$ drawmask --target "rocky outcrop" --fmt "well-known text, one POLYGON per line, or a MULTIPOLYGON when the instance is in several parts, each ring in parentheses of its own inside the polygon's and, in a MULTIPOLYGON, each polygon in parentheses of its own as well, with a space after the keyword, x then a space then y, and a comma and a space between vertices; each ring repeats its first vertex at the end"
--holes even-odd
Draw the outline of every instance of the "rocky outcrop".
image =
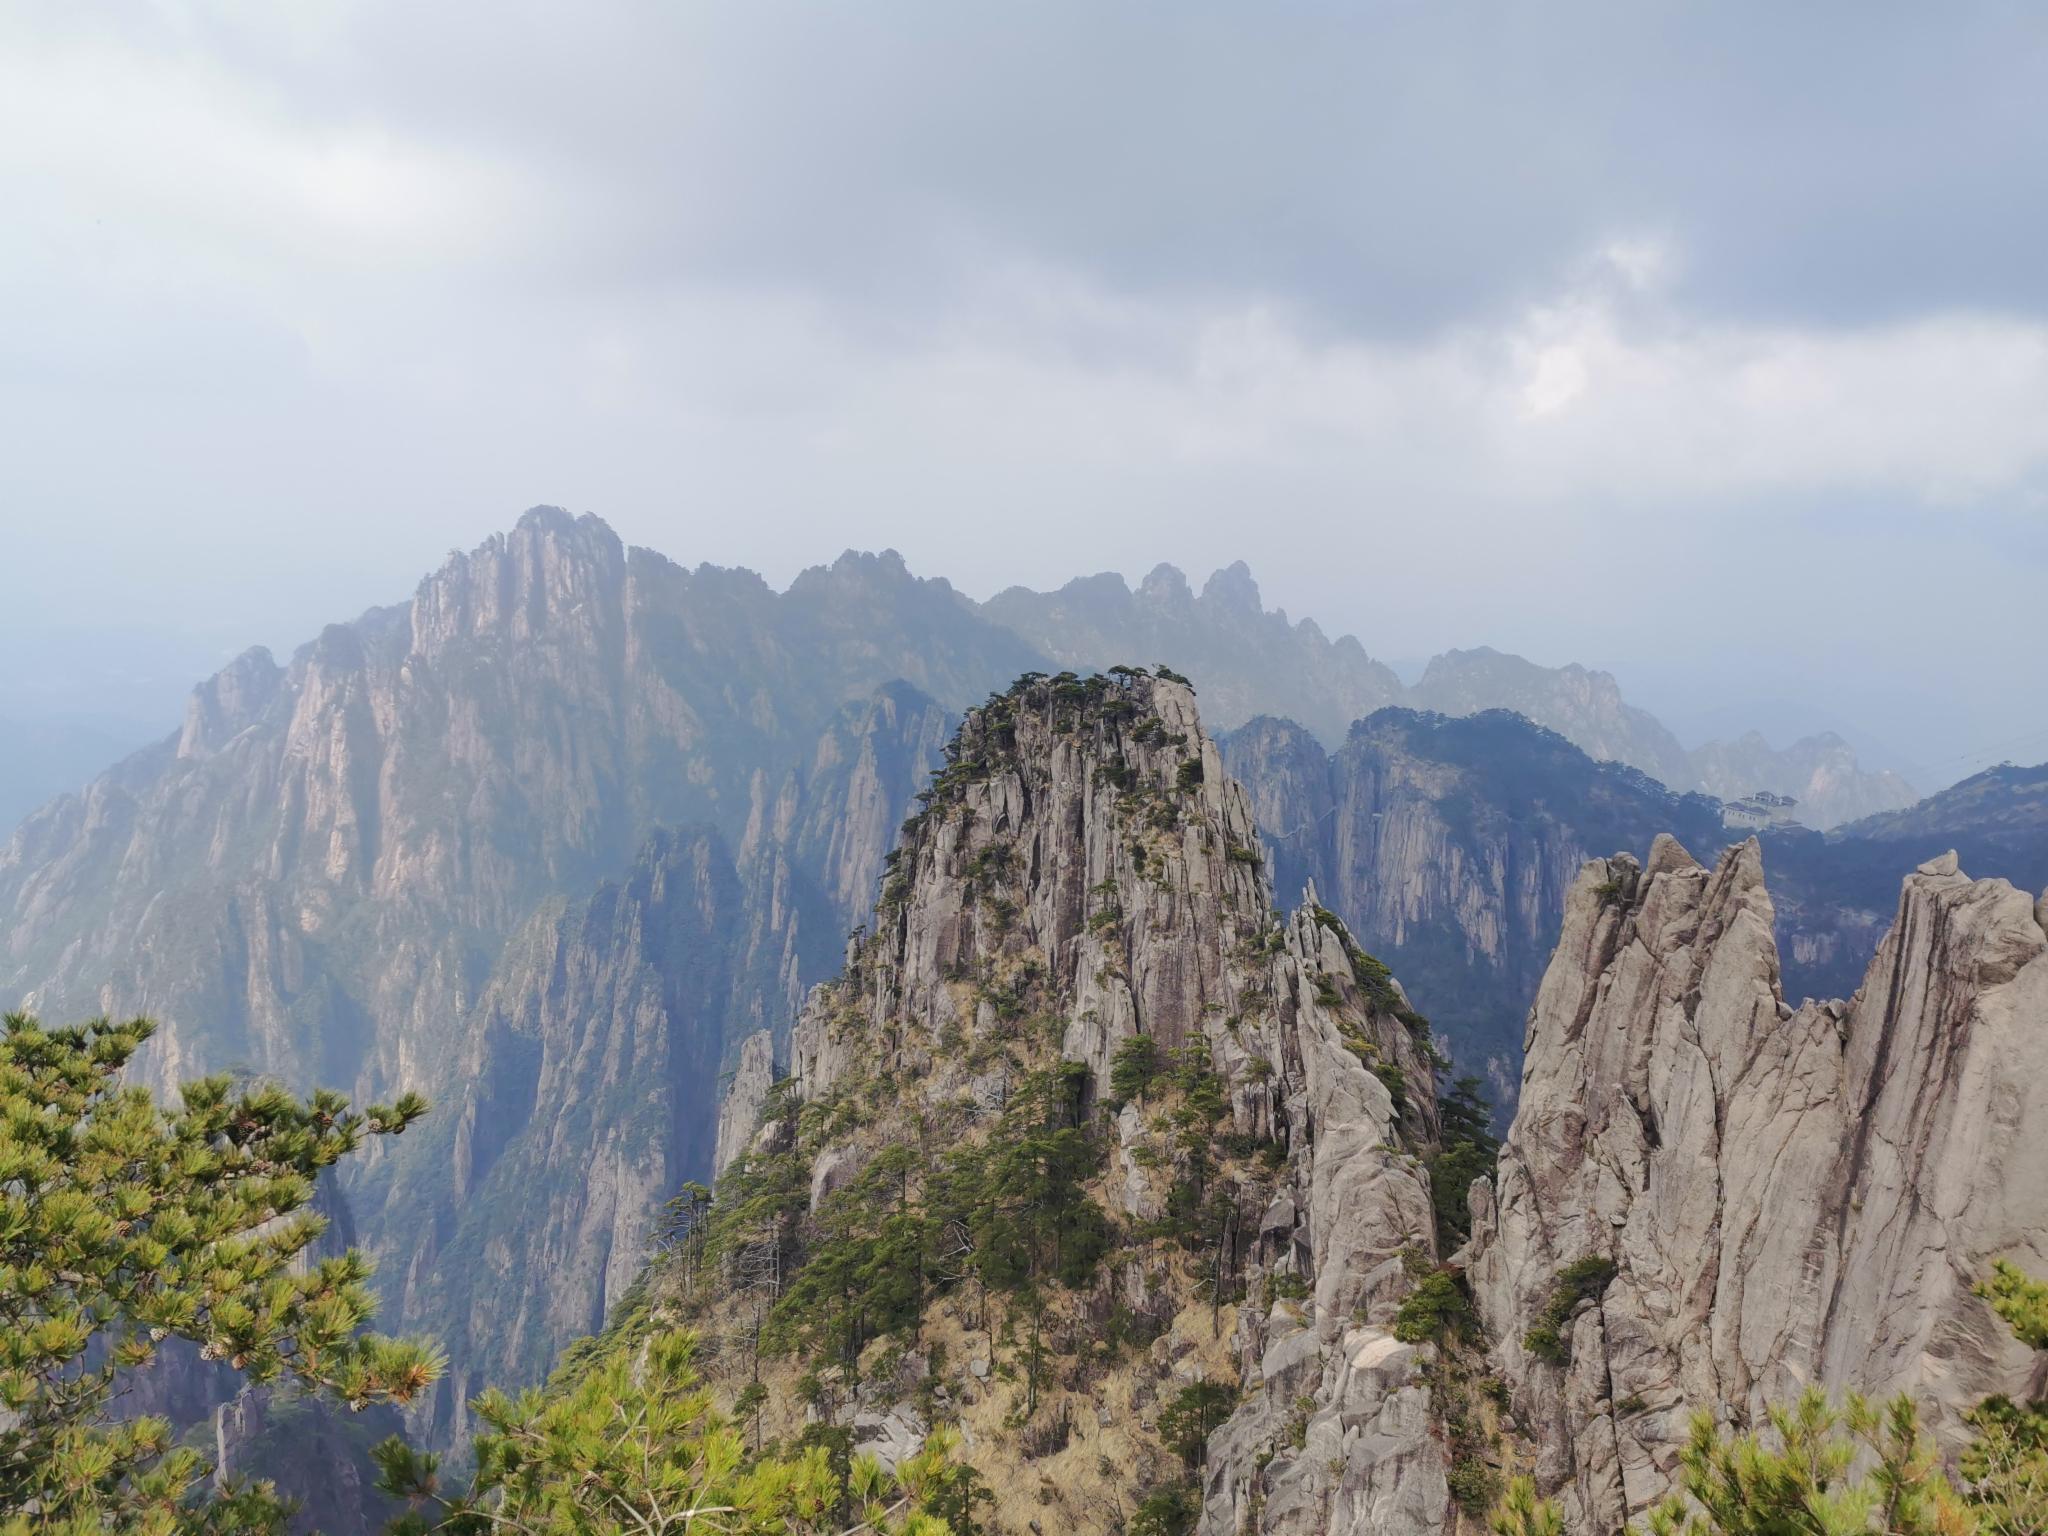
POLYGON ((769 1092, 777 1080, 773 1035, 762 1029, 749 1036, 741 1048, 738 1065, 720 1103, 713 1162, 713 1176, 722 1175, 746 1149, 762 1119, 769 1092))
MULTIPOLYGON (((1243 1379, 1256 1390, 1211 1441, 1201 1530, 1208 1536, 1437 1531, 1449 1522, 1448 1464, 1431 1395, 1419 1372, 1431 1346, 1403 1344, 1390 1332, 1399 1301, 1410 1287, 1409 1259, 1436 1253, 1428 1182, 1406 1151, 1393 1103, 1380 1079, 1363 1069, 1338 1019, 1315 1000, 1317 975, 1349 975, 1352 962, 1337 933, 1318 922, 1313 894, 1289 922, 1283 985, 1291 984, 1296 1009, 1262 1043, 1280 1063, 1285 1120, 1300 1131, 1290 1147, 1292 1186, 1267 1209, 1259 1234, 1275 1272, 1311 1275, 1315 1284, 1304 1305, 1284 1299, 1240 1311, 1237 1336, 1243 1379)), ((1386 1031, 1375 1042, 1395 1055, 1401 1043, 1386 1031)), ((1427 1066, 1405 1055, 1409 1071, 1427 1066)))
MULTIPOLYGON (((1108 743, 1060 726, 1060 700, 1038 708, 1031 693, 975 714, 961 732, 915 837, 903 847, 875 918, 880 945, 869 949, 900 1014, 935 1032, 966 1025, 948 980, 979 954, 1021 947, 1045 955, 1053 988, 1073 1000, 1065 1034, 1066 1054, 1106 1074, 1114 1047, 1133 1033, 1149 1033, 1168 1050, 1201 1035, 1206 1013, 1234 1011, 1227 956, 1253 926, 1265 924, 1255 826, 1242 790, 1226 777, 1216 748, 1201 731, 1191 693, 1179 684, 1147 681, 1146 733, 1136 723, 1108 743), (1147 831, 1133 826, 1134 787, 1161 798, 1159 825, 1147 831)), ((814 1022, 799 1030, 795 1071, 809 1093, 820 1086, 818 1062, 828 1058, 814 1022)))
POLYGON ((1947 855, 1906 878, 1890 929, 1852 1000, 1786 1006, 1758 843, 1743 843, 1708 870, 1668 838, 1646 860, 1594 860, 1572 888, 1557 951, 1530 1017, 1521 1102, 1493 1184, 1475 1185, 1467 1270, 1519 1414, 1536 1436, 1538 1481, 1563 1492, 1574 1529, 1614 1530, 1667 1490, 1688 1411, 1713 1404, 1746 1423, 1807 1385, 1919 1396, 1949 1437, 1962 1409, 1988 1393, 2023 1389, 2034 1360, 1970 1291, 2000 1257, 2039 1271, 2048 1253, 2048 932, 2048 906, 2001 880, 1970 881, 1947 855), (1612 1268, 1581 1267, 1578 1288, 1558 1292, 1568 1267, 1590 1258, 1612 1268), (1531 1334, 1555 1297, 1555 1336, 1531 1334))
MULTIPOLYGON (((1214 1243, 1190 1258, 1160 1227, 1189 1154, 1166 1120, 1129 1103, 1114 1117, 1099 1189, 1119 1225, 1116 1263, 1042 1323, 1056 1362, 1028 1413, 995 1394, 981 1346, 925 1391, 960 1411, 1006 1527, 1112 1530, 1133 1499, 1179 1472, 1155 1438, 1157 1407, 1177 1386, 1230 1373, 1244 1382, 1244 1403, 1214 1435, 1200 1494, 1204 1532, 1433 1532, 1448 1521, 1447 1463, 1430 1391, 1416 1376, 1434 1348, 1393 1339, 1394 1313, 1436 1251, 1429 1183, 1420 1159, 1437 1134, 1431 1062, 1406 996, 1314 896, 1277 925, 1248 800, 1203 732, 1187 687, 1129 672, 1116 678, 1031 680, 969 715, 893 860, 871 931, 857 940, 844 975, 813 993, 791 1044, 791 1077, 803 1113, 753 1132, 761 1072, 742 1077, 729 1100, 727 1142, 772 1160, 797 1145, 814 1216, 891 1154, 924 1149, 899 1168, 904 1201, 935 1149, 978 1136, 1041 1058, 1085 1066, 1090 1098, 1106 1094, 1120 1046, 1147 1036, 1167 1063, 1191 1045, 1216 1076, 1223 1124, 1210 1200, 1227 1202, 1214 1243), (1098 1318, 1144 1319, 1157 1341, 1134 1361, 1104 1366, 1098 1318), (1028 1437, 1048 1420, 1063 1427, 1053 1452, 1028 1437), (814 1142, 795 1126, 845 1125, 814 1142)), ((943 1291, 926 1308, 919 1336, 950 1337, 957 1302, 943 1291)), ((859 1436, 882 1409, 857 1395, 840 1410, 859 1436)))
MULTIPOLYGON (((1393 964, 1416 991, 1463 1068, 1486 1071, 1497 1103, 1511 1104, 1517 1090, 1524 1025, 1560 930, 1567 891, 1587 858, 1619 848, 1642 858, 1661 831, 1708 855, 1728 842, 1717 803, 1702 795, 1676 795, 1634 769, 1594 761, 1562 737, 1503 710, 1456 718, 1389 708, 1357 724, 1342 748, 1331 754, 1301 725, 1263 717, 1219 738, 1226 764, 1246 788, 1283 890, 1311 879, 1367 947, 1393 964)), ((2048 881, 2048 770, 2003 768, 1978 776, 1914 807, 1821 833, 1790 829, 1765 834, 1785 989, 1788 997, 1845 995, 1858 984, 1889 922, 1900 871, 1954 847, 1968 867, 2036 888, 2048 881)))

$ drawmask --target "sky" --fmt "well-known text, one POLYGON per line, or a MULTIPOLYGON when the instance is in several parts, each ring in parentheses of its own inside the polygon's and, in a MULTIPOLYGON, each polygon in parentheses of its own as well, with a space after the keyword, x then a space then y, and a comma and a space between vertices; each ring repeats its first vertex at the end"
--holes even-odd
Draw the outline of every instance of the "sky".
POLYGON ((0 715, 67 709, 166 715, 189 679, 254 641, 284 652, 328 622, 406 596, 423 572, 543 502, 591 512, 684 563, 746 564, 779 583, 848 547, 888 548, 973 595, 1172 560, 1195 576, 1243 557, 1272 602, 1397 661, 1478 643, 1607 669, 1690 742, 1757 723, 1777 738, 1828 725, 1946 778, 2028 740, 2048 758, 2048 10, 2033 4, 1296 3, 686 4, 682 0, 162 3, 18 0, 0 10, 0 584, 0 715))

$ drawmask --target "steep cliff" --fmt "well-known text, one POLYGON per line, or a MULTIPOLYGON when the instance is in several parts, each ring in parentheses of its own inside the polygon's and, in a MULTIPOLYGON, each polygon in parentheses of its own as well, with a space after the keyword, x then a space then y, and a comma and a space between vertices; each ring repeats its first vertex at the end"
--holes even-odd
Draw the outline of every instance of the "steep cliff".
MULTIPOLYGON (((1555 733, 1502 710, 1455 718, 1389 708, 1358 723, 1335 753, 1294 722, 1261 718, 1219 738, 1225 761, 1249 794, 1282 890, 1311 880, 1368 947, 1401 970, 1462 1065, 1487 1072, 1497 1101, 1510 1104, 1517 1092, 1525 1021, 1556 942, 1569 889, 1586 859, 1621 849, 1642 859, 1661 832, 1707 854, 1728 842, 1716 803, 1701 795, 1680 795, 1620 764, 1597 762, 1555 733)), ((1853 991, 1887 927, 1900 871, 1954 848, 1971 868, 2035 888, 2048 882, 2048 769, 2001 768, 1978 776, 1913 807, 1821 833, 1773 830, 1763 840, 1773 869, 1775 925, 1788 997, 1829 996, 1853 991)))
POLYGON ((1517 1411, 1536 1439, 1539 1481, 1562 1489, 1574 1529, 1614 1530, 1666 1490, 1688 1409, 1716 1405, 1741 1422, 1809 1384, 1920 1396, 1950 1437, 1960 1410, 1989 1393, 2024 1389, 2034 1359, 1970 1292, 1998 1257, 2041 1270, 2048 1249, 2048 904, 2000 880, 1968 880, 1949 854, 1906 878, 1890 929, 1852 1000, 1786 1006, 1759 845, 1749 841, 1705 869, 1667 837, 1642 865, 1627 857, 1592 862, 1573 885, 1556 954, 1530 1016, 1521 1101, 1494 1182, 1475 1185, 1467 1269, 1517 1411))
POLYGON ((542 508, 427 579, 411 603, 328 629, 283 668, 253 651, 196 691, 182 732, 30 817, 0 854, 1 986, 53 1017, 139 1009, 163 1020, 159 1069, 166 1086, 206 1063, 238 1062, 299 1084, 322 1079, 370 1093, 437 1056, 438 1036, 480 991, 502 944, 549 895, 579 895, 625 868, 650 829, 704 822, 738 843, 767 789, 807 758, 841 706, 899 678, 962 704, 1031 661, 1015 639, 977 620, 946 584, 914 581, 893 557, 849 556, 776 594, 748 572, 685 570, 646 550, 626 550, 601 522, 542 508))
POLYGON ((517 1378, 594 1320, 588 1303, 637 1266, 652 1210, 671 1191, 678 1158, 709 1157, 710 1085, 727 1046, 761 1023, 787 1023, 806 987, 836 965, 845 931, 868 907, 882 854, 945 729, 946 712, 918 683, 965 704, 1031 660, 1015 637, 982 622, 945 583, 913 580, 893 556, 848 556, 776 593, 750 573, 681 567, 621 543, 599 520, 542 508, 424 580, 411 603, 329 628, 283 667, 255 650, 197 689, 181 731, 29 818, 0 853, 0 991, 52 1018, 145 1012, 161 1021, 154 1087, 227 1066, 373 1097, 399 1085, 435 1098, 438 1136, 495 1106, 463 1156, 403 1169, 367 1162, 357 1210, 387 1293, 387 1320, 444 1326, 461 1366, 472 1335, 407 1278, 467 1220, 504 1218, 503 1230, 475 1233, 475 1252, 507 1255, 502 1274, 457 1277, 450 1286, 534 1282, 512 1309, 550 1322, 473 1332, 517 1378), (623 1133, 577 1118, 575 1095, 611 1081, 603 1040, 655 1051, 696 1082, 592 1179, 591 1212, 552 1205, 558 1193, 472 1203, 491 1162, 481 1151, 532 1146, 555 1181, 623 1133), (677 826, 715 837, 717 954, 701 996, 624 940, 633 894, 664 855, 648 839, 677 826), (577 1241, 540 1240, 546 1211, 577 1241))
POLYGON ((466 1432, 466 1401, 482 1384, 541 1380, 564 1344, 598 1328, 645 1264, 662 1207, 684 1182, 711 1170, 720 1070, 746 1032, 767 1024, 786 1037, 808 981, 831 972, 876 886, 889 837, 943 742, 945 711, 901 683, 841 712, 806 761, 770 793, 761 775, 737 853, 711 828, 653 833, 624 875, 580 902, 548 901, 512 939, 463 1027, 441 1108, 365 1189, 392 1258, 398 1321, 448 1341, 453 1365, 422 1425, 431 1439, 460 1445, 466 1432))
POLYGON ((1511 1102, 1519 1074, 1523 1022, 1554 943, 1568 888, 1588 856, 1617 848, 1645 851, 1660 830, 1719 841, 1719 808, 1702 797, 1675 795, 1642 774, 1613 763, 1598 763, 1560 736, 1502 710, 1460 718, 1390 708, 1358 723, 1335 754, 1293 723, 1262 718, 1222 738, 1226 763, 1246 785, 1283 889, 1311 880, 1369 948, 1400 969, 1461 1063, 1492 1078, 1496 1099, 1511 1102))
POLYGON ((1451 1512, 1435 1344, 1394 1338, 1394 1318, 1437 1253, 1427 1160, 1439 1136, 1428 1031, 1393 981, 1314 900, 1277 922, 1247 799, 1200 728, 1191 693, 1176 681, 1126 674, 1029 680, 969 714, 895 856, 870 930, 857 938, 841 977, 812 994, 790 1046, 788 1079, 768 1085, 764 1044, 736 1083, 721 1141, 744 1147, 709 1209, 687 1214, 603 1347, 622 1348, 654 1320, 688 1319, 717 1341, 713 1375, 735 1397, 752 1383, 756 1432, 776 1439, 843 1425, 857 1444, 898 1456, 938 1420, 960 1421, 1004 1529, 1113 1531, 1147 1501, 1181 1501, 1207 1532, 1438 1531, 1451 1512))

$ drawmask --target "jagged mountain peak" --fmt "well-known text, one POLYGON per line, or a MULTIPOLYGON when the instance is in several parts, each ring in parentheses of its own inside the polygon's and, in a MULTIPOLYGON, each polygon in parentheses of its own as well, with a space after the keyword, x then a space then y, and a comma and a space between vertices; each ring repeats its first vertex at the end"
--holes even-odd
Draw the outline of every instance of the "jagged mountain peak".
POLYGON ((1516 653, 1506 652, 1488 645, 1450 649, 1429 659, 1417 691, 1431 694, 1440 689, 1471 688, 1503 682, 1550 686, 1563 679, 1619 701, 1621 689, 1612 674, 1573 662, 1547 667, 1516 653))
POLYGON ((267 648, 259 645, 244 651, 218 673, 196 685, 188 699, 185 719, 180 731, 176 752, 178 758, 195 758, 210 755, 260 719, 275 696, 286 675, 267 648))
MULTIPOLYGON (((1313 900, 1278 922, 1243 790, 1225 774, 1184 684, 1128 667, 1092 677, 1034 675, 968 713, 894 855, 875 914, 839 978, 814 992, 789 1046, 787 1084, 775 1090, 773 1045, 749 1042, 717 1138, 730 1171, 704 1227, 713 1250, 738 1255, 715 1276, 680 1259, 656 1266, 645 1289, 655 1314, 761 1344, 768 1432, 812 1412, 851 1429, 857 1445, 900 1456, 937 1413, 961 1419, 1004 1526, 1106 1532, 1141 1498, 1185 1477, 1160 1440, 1159 1414, 1184 1386, 1226 1392, 1206 1480, 1180 1494, 1205 1508, 1203 1529, 1289 1531, 1311 1510, 1328 1531, 1441 1528, 1450 1501, 1427 1388, 1414 1377, 1431 1349, 1392 1337, 1393 1316, 1437 1243, 1421 1155, 1437 1133, 1427 1030, 1389 975, 1313 900), (1008 1148, 1041 1146, 1048 1104, 1085 1168, 1059 1228, 1094 1256, 1021 1279, 958 1282, 955 1234, 1007 1253, 1002 1201, 984 1210, 973 1191, 1012 1177, 1008 1148), (953 1253, 874 1331, 866 1308, 838 1311, 844 1267, 908 1221, 953 1253), (757 1225, 775 1190, 788 1191, 785 1217, 757 1225), (809 1409, 793 1395, 803 1365, 812 1372, 809 1409), (1227 1383, 1242 1377, 1249 1389, 1232 1413, 1227 1383)), ((744 1343, 713 1370, 736 1391, 755 1368, 744 1343)))
MULTIPOLYGON (((906 824, 877 915, 877 942, 897 941, 879 951, 917 993, 928 966, 945 971, 992 943, 1042 951, 1055 986, 1081 988, 1096 1019, 1067 1042, 1076 1055, 1107 1072, 1107 1052, 1129 1032, 1146 1032, 1172 1047, 1199 1033, 1204 1007, 1223 1004, 1222 957, 1245 926, 1267 925, 1270 903, 1248 807, 1200 727, 1191 690, 1177 682, 1133 672, 1024 681, 967 714, 918 815, 906 824), (1167 892, 1155 881, 1116 898, 1117 926, 1145 955, 1121 982, 1104 980, 1108 948, 1098 940, 1106 884, 1118 888, 1158 860, 1188 866, 1186 888, 1167 892), (974 904, 975 871, 1014 859, 1030 868, 1031 899, 1005 919, 1017 928, 992 935, 974 904), (1155 928, 1169 950, 1148 950, 1155 928)), ((933 992, 905 1002, 939 1028, 947 994, 933 992)))
POLYGON ((1201 597, 1205 601, 1256 617, 1264 613, 1264 607, 1259 587, 1247 563, 1241 559, 1211 574, 1204 586, 1201 597))
MULTIPOLYGON (((515 530, 531 530, 559 533, 574 529, 576 517, 563 507, 549 504, 536 504, 522 513, 515 523, 515 530)), ((592 521, 599 522, 603 521, 592 515, 592 521)))
POLYGON ((561 508, 543 507, 527 511, 509 532, 493 535, 468 553, 456 553, 419 585, 412 604, 412 652, 432 660, 454 646, 477 641, 528 641, 564 624, 606 629, 616 623, 623 600, 627 550, 609 525, 593 514, 573 517, 561 508))
POLYGON ((807 567, 796 576, 790 589, 793 594, 827 586, 871 586, 884 589, 897 586, 932 583, 950 590, 950 584, 938 578, 917 578, 910 571, 902 555, 892 547, 875 552, 848 548, 829 564, 807 567))
POLYGON ((1139 601, 1164 608, 1180 608, 1192 602, 1193 597, 1191 586, 1185 574, 1177 566, 1163 562, 1154 567, 1141 582, 1135 593, 1139 601))
POLYGON ((1530 1016, 1521 1102, 1494 1180, 1475 1184, 1468 1270, 1520 1417, 1534 1429, 1538 1480, 1563 1493, 1573 1528, 1617 1529, 1667 1492, 1692 1409, 1715 1404, 1750 1421, 1809 1386, 1921 1397, 1944 1441, 1956 1442, 1962 1412, 1990 1393, 2026 1389, 2036 1362, 1971 1291, 2001 1257, 2038 1270, 2048 1258, 2048 1030, 2048 904, 2002 880, 1970 880, 1947 853, 1904 876, 1892 925, 1852 999, 1786 1005, 1760 844, 1751 838, 1703 867, 1672 840, 1660 840, 1646 864, 1624 856, 1590 862, 1572 888, 1557 949, 1530 1016), (1609 1277, 1561 1313, 1552 1300, 1580 1261, 1606 1263, 1609 1277))

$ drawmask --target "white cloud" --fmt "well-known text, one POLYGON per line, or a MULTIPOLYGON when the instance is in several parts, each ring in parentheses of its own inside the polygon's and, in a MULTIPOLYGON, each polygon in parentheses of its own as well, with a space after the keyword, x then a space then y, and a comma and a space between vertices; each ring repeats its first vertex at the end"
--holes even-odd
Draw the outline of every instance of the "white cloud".
MULTIPOLYGON (((1521 94, 1491 120, 1458 71, 1462 33, 1430 72, 1312 100, 1284 82, 1338 56, 1291 54, 1283 27, 1259 30, 1257 76, 1240 76, 1231 38, 1174 58, 1206 84, 1138 79, 1154 39, 1113 27, 1090 90, 1060 119, 1010 54, 978 77, 974 28, 955 18, 936 59, 858 27, 859 57, 798 13, 732 56, 704 34, 569 29, 559 43, 426 10, 249 6, 158 7, 150 28, 71 25, 84 5, 0 17, 1 410, 17 437, 0 477, 21 601, 76 606, 62 576, 89 550, 107 599, 217 612, 260 601, 280 628, 401 594, 421 567, 544 498, 591 508, 681 558, 753 563, 777 578, 846 544, 890 544, 974 589, 1098 568, 1253 559, 1269 593, 1395 655, 1480 640, 1611 663, 1626 606, 1559 601, 1589 587, 1631 593, 1714 571, 1757 586, 1735 621, 1762 654, 1801 577, 1849 564, 1869 592, 1972 571, 1932 530, 1957 519, 2004 552, 1979 582, 2039 580, 2048 442, 2048 326, 2021 307, 1966 303, 1938 285, 1916 304, 1823 305, 1714 303, 1704 283, 1775 232, 1731 231, 1712 163, 1689 204, 1574 182, 1573 101, 1521 94), (1769 526, 1784 572, 1716 560, 1727 527, 1769 526), (1529 169, 1482 184, 1538 113, 1558 134, 1529 169), (1842 518, 1882 506, 1890 531, 1842 536, 1842 518)), ((1893 630, 1872 599, 1806 648, 1838 642, 1866 682, 1893 630)), ((1804 244, 1802 280, 1820 293, 1858 281, 1804 244)), ((1988 600, 1978 607, 2013 657, 2026 623, 1988 600)), ((1030 68, 1073 55, 1054 35, 1030 68)))
POLYGON ((1554 344, 1544 347, 1536 355, 1523 395, 1529 415, 1540 417, 1554 414, 1567 408, 1585 393, 1588 383, 1586 360, 1574 346, 1554 344))

